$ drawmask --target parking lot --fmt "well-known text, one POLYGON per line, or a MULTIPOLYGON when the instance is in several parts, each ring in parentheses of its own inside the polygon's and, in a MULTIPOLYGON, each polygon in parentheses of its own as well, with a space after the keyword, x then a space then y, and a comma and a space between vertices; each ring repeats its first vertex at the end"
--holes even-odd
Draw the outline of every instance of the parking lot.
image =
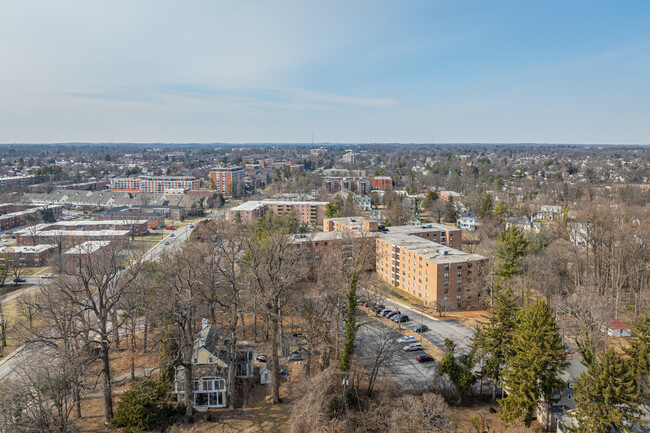
MULTIPOLYGON (((386 308, 390 308, 394 310, 398 310, 403 314, 409 316, 409 321, 401 324, 403 327, 411 330, 422 324, 428 326, 429 331, 422 334, 423 338, 430 342, 439 349, 445 350, 444 342, 445 338, 449 338, 457 344, 457 350, 460 351, 468 349, 475 331, 471 328, 454 319, 444 320, 436 320, 425 316, 413 309, 386 301, 386 308)), ((370 310, 367 314, 374 314, 370 310)), ((382 318, 379 320, 390 320, 382 318)))
POLYGON ((389 351, 387 355, 389 359, 385 362, 380 370, 378 377, 387 377, 394 380, 403 390, 419 390, 431 385, 437 373, 437 362, 420 363, 416 360, 417 356, 425 353, 425 351, 407 352, 402 349, 409 343, 398 343, 397 340, 403 336, 399 332, 372 318, 367 318, 357 333, 355 348, 356 352, 367 370, 371 370, 380 350, 389 351), (383 343, 391 347, 382 347, 383 343))

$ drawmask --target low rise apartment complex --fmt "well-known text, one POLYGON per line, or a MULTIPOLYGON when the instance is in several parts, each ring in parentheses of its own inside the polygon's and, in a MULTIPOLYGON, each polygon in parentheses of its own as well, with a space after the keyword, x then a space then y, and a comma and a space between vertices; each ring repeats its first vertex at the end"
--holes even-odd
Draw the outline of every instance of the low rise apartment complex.
POLYGON ((39 244, 41 245, 29 246, 16 246, 6 247, 0 250, 0 254, 5 257, 0 258, 1 259, 7 259, 11 267, 38 267, 45 266, 50 258, 56 250, 56 245, 50 244, 39 244))

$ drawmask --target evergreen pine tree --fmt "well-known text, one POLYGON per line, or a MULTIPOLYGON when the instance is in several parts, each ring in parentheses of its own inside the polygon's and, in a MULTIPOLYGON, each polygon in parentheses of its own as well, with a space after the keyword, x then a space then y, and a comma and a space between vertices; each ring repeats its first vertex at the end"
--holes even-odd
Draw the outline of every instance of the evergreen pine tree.
POLYGON ((502 418, 507 422, 522 419, 528 427, 535 418, 536 408, 540 398, 548 402, 552 400, 555 389, 561 386, 558 376, 566 366, 566 356, 558 330, 557 325, 547 304, 539 299, 528 307, 522 312, 515 328, 515 334, 512 345, 512 351, 506 358, 507 367, 503 372, 504 387, 508 394, 506 398, 500 401, 503 408, 502 418))
POLYGON ((574 416, 577 423, 576 427, 571 430, 576 433, 603 433, 620 432, 633 433, 632 427, 640 418, 639 400, 641 393, 634 371, 629 360, 624 358, 613 350, 609 349, 596 361, 590 364, 587 371, 580 376, 576 387, 574 416))
POLYGON ((478 213, 480 218, 491 217, 494 204, 492 195, 489 193, 485 193, 482 200, 480 208, 478 213))
POLYGON ((496 254, 499 263, 498 274, 502 278, 506 279, 520 273, 519 260, 527 254, 529 241, 518 228, 513 226, 505 231, 499 232, 497 241, 496 254))
POLYGON ((632 338, 629 341, 630 346, 624 350, 630 356, 631 365, 637 376, 641 376, 650 373, 650 318, 644 314, 639 320, 633 332, 632 338))
POLYGON ((447 200, 446 206, 446 210, 445 221, 449 223, 456 223, 457 219, 457 212, 454 203, 453 196, 449 195, 448 202, 447 200))
POLYGON ((502 368, 505 364, 507 355, 511 349, 519 308, 512 298, 511 290, 503 289, 494 296, 494 305, 490 311, 490 315, 485 322, 481 322, 474 337, 472 347, 482 365, 481 374, 493 381, 492 392, 492 400, 496 401, 497 382, 501 379, 502 368))

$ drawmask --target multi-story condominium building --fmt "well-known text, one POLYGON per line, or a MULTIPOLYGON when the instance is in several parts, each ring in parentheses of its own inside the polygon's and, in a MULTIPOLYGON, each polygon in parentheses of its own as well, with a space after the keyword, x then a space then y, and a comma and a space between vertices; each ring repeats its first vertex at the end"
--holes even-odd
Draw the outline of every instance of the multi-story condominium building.
POLYGON ((326 206, 329 202, 305 201, 262 200, 264 201, 248 201, 232 208, 228 212, 228 220, 235 221, 238 217, 242 222, 251 223, 258 218, 262 217, 266 212, 270 210, 276 215, 280 215, 284 213, 295 212, 300 224, 313 225, 318 225, 322 224, 325 214, 326 206))
POLYGON ((0 189, 4 189, 8 188, 25 186, 33 184, 35 181, 35 175, 26 175, 24 176, 16 176, 0 177, 0 189))
POLYGON ((448 190, 443 190, 439 191, 440 198, 443 200, 448 201, 451 196, 455 202, 456 201, 463 200, 464 196, 461 194, 457 192, 448 190))
POLYGON ((200 180, 190 176, 141 176, 130 178, 114 178, 111 182, 111 189, 117 191, 125 191, 149 193, 164 193, 170 191, 179 191, 196 190, 200 188, 200 180))
POLYGON ((353 164, 356 162, 356 153, 350 151, 343 155, 342 160, 344 163, 353 164))
POLYGON ((381 279, 419 298, 427 305, 434 306, 440 311, 479 308, 483 301, 487 258, 477 254, 469 254, 420 237, 403 234, 390 234, 376 238, 376 270, 381 279))
POLYGON ((365 195, 369 193, 371 189, 371 185, 369 180, 364 178, 353 178, 333 177, 323 178, 323 186, 329 193, 335 193, 345 189, 360 195, 365 195))
POLYGON ((50 244, 41 244, 33 246, 15 246, 3 248, 0 252, 2 255, 6 255, 10 265, 21 267, 36 267, 45 266, 50 258, 56 250, 56 245, 50 244))
POLYGON ((371 178, 371 183, 372 189, 382 190, 386 190, 392 188, 393 186, 393 181, 391 177, 387 176, 375 176, 371 178))
POLYGON ((201 181, 191 176, 140 176, 140 191, 144 193, 163 193, 172 190, 182 191, 193 190, 199 190, 201 181))
POLYGON ((230 194, 232 190, 232 185, 242 181, 244 177, 244 168, 240 166, 224 166, 222 167, 218 167, 211 171, 209 175, 211 180, 212 186, 219 192, 223 194, 230 194))
POLYGON ((110 189, 117 191, 123 191, 140 192, 140 179, 137 177, 130 177, 128 178, 114 178, 111 180, 110 189))

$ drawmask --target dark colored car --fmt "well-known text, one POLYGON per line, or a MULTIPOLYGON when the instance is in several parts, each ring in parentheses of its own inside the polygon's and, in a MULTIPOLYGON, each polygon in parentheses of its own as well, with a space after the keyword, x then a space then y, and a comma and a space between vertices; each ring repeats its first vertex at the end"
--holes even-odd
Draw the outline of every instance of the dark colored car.
POLYGON ((27 281, 26 279, 22 278, 14 278, 13 281, 15 283, 23 283, 27 281))
POLYGON ((419 325, 413 330, 417 333, 420 333, 429 331, 429 330, 428 326, 424 325, 419 325))
POLYGON ((435 359, 431 356, 427 354, 423 354, 416 357, 417 361, 421 363, 429 362, 433 362, 434 360, 435 359))
POLYGON ((268 361, 268 357, 265 355, 261 354, 256 357, 256 360, 260 362, 266 362, 268 361))
POLYGON ((300 361, 304 360, 304 358, 301 354, 296 352, 297 353, 293 353, 290 357, 290 361, 300 361))
POLYGON ((396 322, 400 323, 407 322, 409 321, 409 317, 406 315, 399 315, 397 319, 396 318, 396 322))
POLYGON ((372 311, 377 313, 386 308, 384 307, 386 306, 379 304, 375 304, 371 309, 372 311))

